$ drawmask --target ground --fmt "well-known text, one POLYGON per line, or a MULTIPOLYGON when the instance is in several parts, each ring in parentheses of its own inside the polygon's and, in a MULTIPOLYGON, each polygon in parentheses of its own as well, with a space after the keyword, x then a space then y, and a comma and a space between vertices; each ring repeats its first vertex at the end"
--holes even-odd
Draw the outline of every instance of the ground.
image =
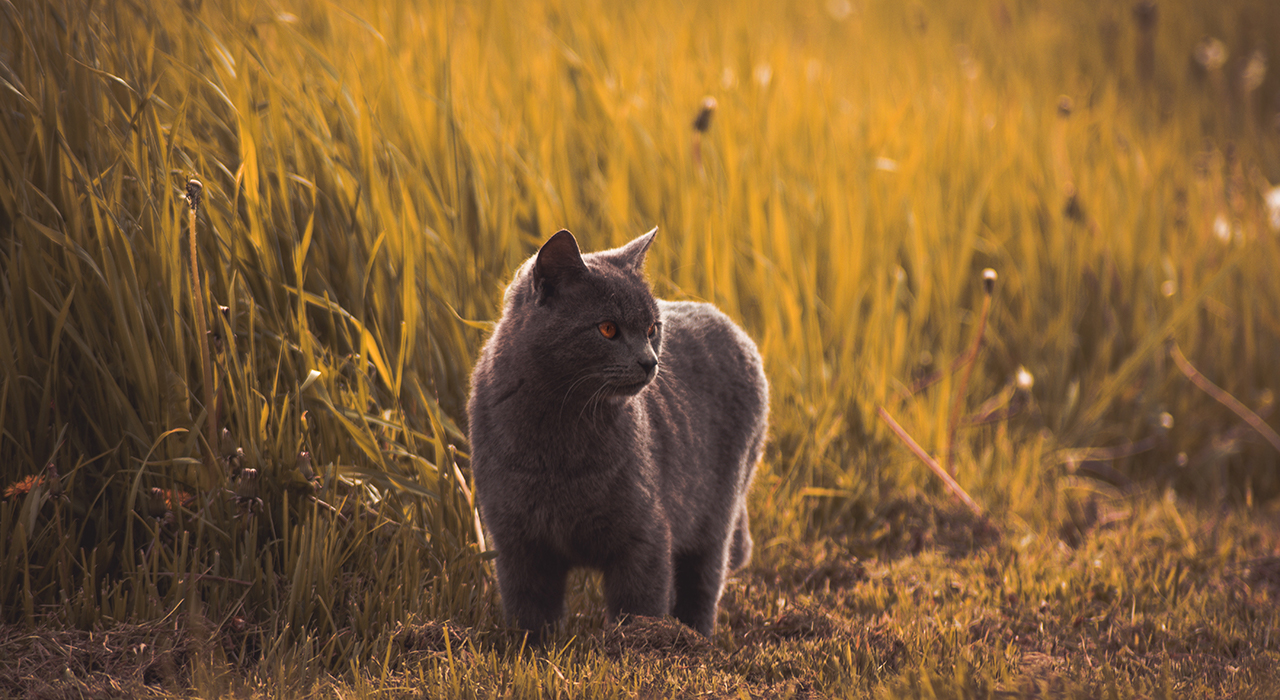
POLYGON ((709 641, 673 620, 642 618, 617 626, 603 620, 596 577, 575 575, 569 620, 545 647, 533 650, 496 624, 465 625, 439 621, 412 621, 389 633, 380 661, 346 671, 268 668, 252 650, 263 641, 234 621, 201 630, 185 617, 148 625, 114 625, 92 630, 0 628, 0 695, 36 698, 318 695, 340 697, 566 696, 719 697, 1268 697, 1280 677, 1280 514, 1273 510, 1213 512, 1149 493, 1102 505, 1087 500, 1051 532, 1019 532, 1011 518, 995 525, 950 502, 916 495, 885 506, 885 526, 868 533, 826 534, 806 543, 761 541, 755 562, 727 584, 715 637, 709 641))

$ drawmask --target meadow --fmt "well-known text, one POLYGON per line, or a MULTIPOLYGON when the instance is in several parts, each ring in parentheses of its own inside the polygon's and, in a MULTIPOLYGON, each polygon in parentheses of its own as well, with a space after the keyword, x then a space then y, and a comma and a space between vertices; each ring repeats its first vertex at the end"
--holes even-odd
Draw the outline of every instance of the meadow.
POLYGON ((264 2, 8 0, 0 3, 0 696, 53 698, 108 697, 1273 697, 1280 672, 1280 440, 1272 426, 1280 366, 1280 89, 1280 7, 1267 0, 1101 2, 832 0, 713 2, 298 0, 264 2), (544 649, 527 649, 502 626, 489 551, 469 483, 465 419, 469 372, 513 269, 562 226, 597 251, 656 227, 647 270, 658 296, 715 302, 758 341, 772 389, 770 441, 751 498, 755 561, 728 586, 715 639, 701 640, 668 619, 608 626, 595 576, 577 575, 568 620, 544 649))

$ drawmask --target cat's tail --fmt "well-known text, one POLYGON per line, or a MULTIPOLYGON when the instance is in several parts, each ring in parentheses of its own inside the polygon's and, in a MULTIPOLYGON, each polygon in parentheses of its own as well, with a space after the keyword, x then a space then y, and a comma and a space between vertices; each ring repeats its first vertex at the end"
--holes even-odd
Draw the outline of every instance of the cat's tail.
POLYGON ((748 516, 745 499, 739 507, 734 526, 728 564, 729 571, 735 571, 743 567, 750 559, 753 548, 753 543, 749 530, 748 516))

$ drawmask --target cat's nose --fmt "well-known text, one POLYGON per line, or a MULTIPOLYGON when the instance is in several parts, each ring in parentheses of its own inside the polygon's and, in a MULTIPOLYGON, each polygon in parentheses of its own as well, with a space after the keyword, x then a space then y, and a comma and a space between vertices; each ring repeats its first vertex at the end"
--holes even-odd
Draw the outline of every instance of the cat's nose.
POLYGON ((645 372, 647 376, 651 376, 654 372, 658 364, 658 361, 656 357, 646 357, 636 360, 640 366, 645 372))

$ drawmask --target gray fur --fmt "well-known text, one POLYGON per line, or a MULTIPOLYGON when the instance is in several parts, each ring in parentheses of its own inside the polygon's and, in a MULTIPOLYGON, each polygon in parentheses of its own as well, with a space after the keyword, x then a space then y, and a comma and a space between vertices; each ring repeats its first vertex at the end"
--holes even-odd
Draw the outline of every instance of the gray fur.
POLYGON ((588 567, 603 571, 609 617, 672 615, 710 637, 726 574, 746 564, 752 551, 745 498, 765 440, 769 391, 756 345, 729 318, 709 304, 656 300, 643 276, 643 261, 656 229, 618 249, 582 255, 569 231, 560 231, 519 268, 504 297, 504 312, 474 369, 469 407, 472 467, 483 518, 497 551, 497 572, 504 611, 510 621, 537 636, 562 616, 566 575, 571 568, 588 567), (617 335, 608 340, 597 327, 606 320, 617 324, 617 335), (659 322, 651 339, 645 335, 652 322, 659 322))

